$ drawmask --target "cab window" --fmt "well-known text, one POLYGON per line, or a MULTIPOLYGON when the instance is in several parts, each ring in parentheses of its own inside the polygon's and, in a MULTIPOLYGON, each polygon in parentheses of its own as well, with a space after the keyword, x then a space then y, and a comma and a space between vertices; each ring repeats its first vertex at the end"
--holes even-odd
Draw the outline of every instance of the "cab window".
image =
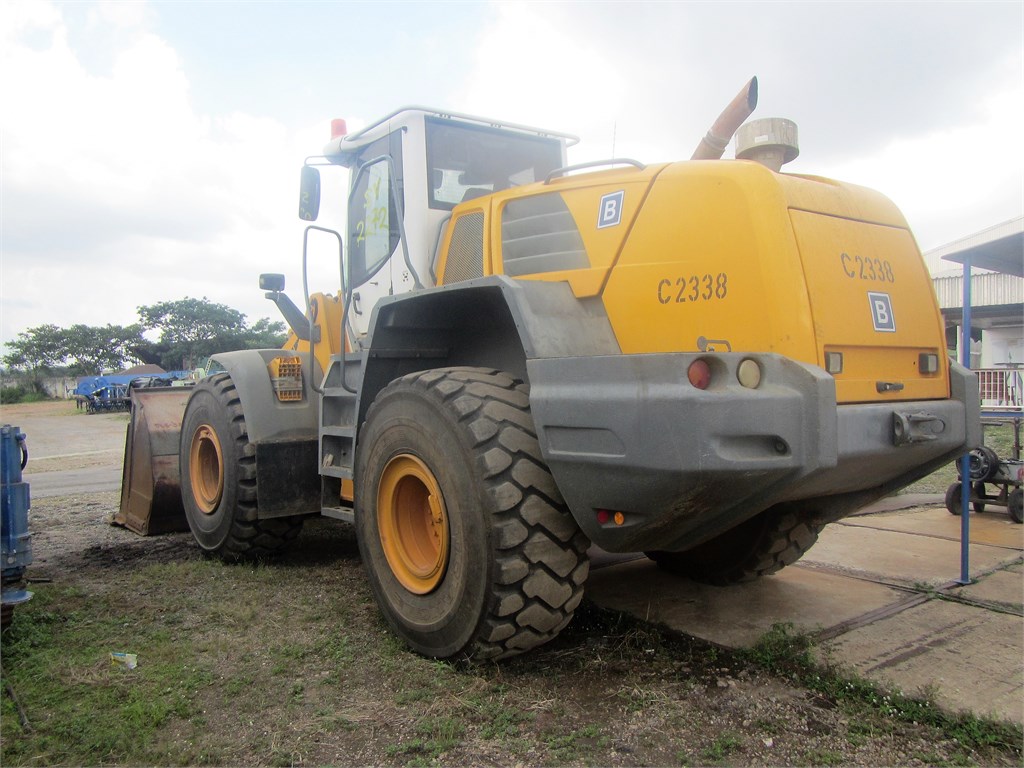
MULTIPOLYGON (((348 246, 349 276, 352 285, 358 286, 370 279, 387 261, 398 245, 400 237, 399 217, 391 187, 397 184, 398 195, 401 200, 401 179, 392 177, 391 168, 385 158, 359 168, 349 198, 348 217, 349 242, 348 246)), ((396 133, 368 146, 361 155, 365 162, 390 153, 394 160, 393 166, 396 173, 401 173, 402 164, 400 135, 396 133)))
POLYGON ((562 149, 560 140, 429 116, 426 120, 426 143, 428 166, 428 204, 432 209, 450 210, 463 201, 486 194, 544 179, 549 173, 562 165, 562 149))

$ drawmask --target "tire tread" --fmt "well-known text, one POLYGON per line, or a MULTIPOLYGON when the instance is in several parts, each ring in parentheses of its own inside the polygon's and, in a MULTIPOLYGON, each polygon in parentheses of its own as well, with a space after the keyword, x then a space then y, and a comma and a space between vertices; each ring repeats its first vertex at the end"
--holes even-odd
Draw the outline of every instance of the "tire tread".
POLYGON ((278 554, 299 535, 303 522, 302 518, 259 519, 255 446, 249 441, 246 422, 237 390, 228 373, 218 373, 198 385, 209 390, 220 406, 225 410, 237 453, 236 508, 230 511, 233 517, 228 535, 219 547, 210 553, 227 562, 262 560, 278 554))
MULTIPOLYGON (((491 593, 478 628, 463 654, 472 659, 501 659, 527 651, 554 638, 569 622, 582 597, 589 566, 587 537, 580 531, 543 460, 529 406, 529 387, 506 372, 484 368, 456 367, 409 374, 389 384, 382 394, 393 388, 415 387, 452 412, 472 444, 478 471, 493 506, 491 529, 494 564, 491 593)), ((367 420, 373 417, 375 405, 371 405, 367 420)))

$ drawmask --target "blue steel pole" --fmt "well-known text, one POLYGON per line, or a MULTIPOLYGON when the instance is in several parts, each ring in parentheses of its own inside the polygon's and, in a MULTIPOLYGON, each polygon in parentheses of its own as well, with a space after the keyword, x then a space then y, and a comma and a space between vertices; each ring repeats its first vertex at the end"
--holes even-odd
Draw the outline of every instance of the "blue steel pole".
MULTIPOLYGON (((970 532, 969 504, 971 489, 969 454, 965 454, 960 458, 961 494, 961 566, 959 584, 966 585, 971 583, 969 572, 969 554, 970 532)), ((971 349, 971 258, 966 256, 963 266, 963 312, 961 336, 961 362, 967 369, 971 367, 970 353, 971 349)))

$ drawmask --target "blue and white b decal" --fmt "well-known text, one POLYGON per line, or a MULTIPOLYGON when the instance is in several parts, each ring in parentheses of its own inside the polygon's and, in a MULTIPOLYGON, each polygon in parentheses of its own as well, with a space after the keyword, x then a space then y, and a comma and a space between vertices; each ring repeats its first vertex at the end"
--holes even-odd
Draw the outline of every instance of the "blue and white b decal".
POLYGON ((607 194, 601 197, 597 228, 604 228, 618 225, 621 220, 621 214, 624 195, 624 189, 616 192, 607 194))
POLYGON ((874 330, 877 332, 896 332, 894 317, 890 297, 887 293, 868 292, 868 296, 870 305, 874 330))

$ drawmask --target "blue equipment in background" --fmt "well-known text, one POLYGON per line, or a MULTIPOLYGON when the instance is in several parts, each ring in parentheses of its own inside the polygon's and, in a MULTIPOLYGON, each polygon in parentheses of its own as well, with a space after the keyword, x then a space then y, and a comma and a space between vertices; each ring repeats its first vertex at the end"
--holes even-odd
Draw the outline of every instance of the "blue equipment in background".
POLYGON ((23 577, 26 567, 32 562, 31 545, 31 535, 28 528, 28 514, 30 506, 29 485, 22 481, 22 471, 28 462, 28 452, 24 434, 16 427, 4 424, 0 429, 0 505, 0 536, 2 543, 0 550, 0 597, 2 604, 2 627, 6 628, 10 623, 15 605, 26 602, 32 597, 32 593, 24 589, 23 577))

